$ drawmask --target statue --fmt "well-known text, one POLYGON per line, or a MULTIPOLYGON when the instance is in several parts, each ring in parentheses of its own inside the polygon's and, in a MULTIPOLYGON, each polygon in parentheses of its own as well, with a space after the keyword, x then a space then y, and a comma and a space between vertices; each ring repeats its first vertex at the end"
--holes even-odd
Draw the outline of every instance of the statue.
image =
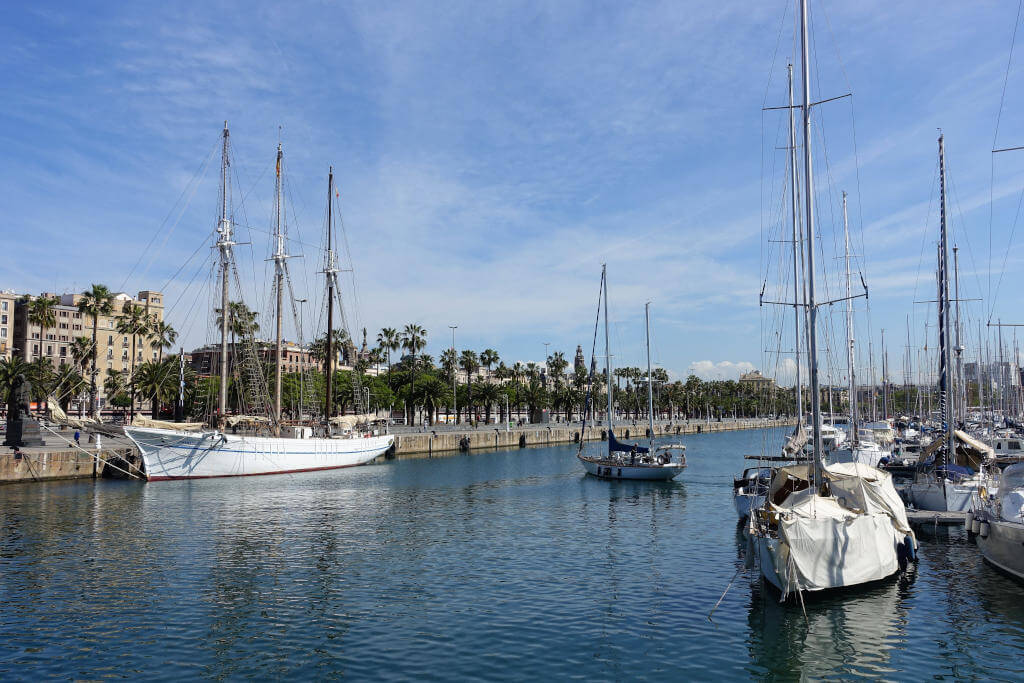
POLYGON ((31 384, 24 374, 19 373, 12 379, 7 398, 7 430, 4 445, 15 447, 43 445, 39 430, 39 425, 31 416, 30 412, 31 390, 31 384))

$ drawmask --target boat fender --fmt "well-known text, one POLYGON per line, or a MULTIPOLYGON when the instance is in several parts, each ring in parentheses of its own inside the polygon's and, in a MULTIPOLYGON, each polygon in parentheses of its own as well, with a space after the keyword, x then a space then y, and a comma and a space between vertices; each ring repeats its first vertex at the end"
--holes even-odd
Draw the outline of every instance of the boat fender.
POLYGON ((971 530, 970 528, 971 534, 975 535, 979 534, 980 530, 981 521, 977 518, 972 520, 971 530))
POLYGON ((519 447, 521 448, 525 448, 527 444, 526 442, 526 438, 525 434, 520 434, 518 442, 519 447))
POLYGON ((965 520, 964 524, 965 528, 968 532, 972 532, 972 527, 974 516, 972 511, 968 511, 965 516, 965 520))
POLYGON ((987 538, 989 534, 990 528, 990 524, 986 521, 980 523, 979 535, 983 538, 987 538))
POLYGON ((578 432, 574 432, 574 440, 573 438, 574 443, 579 443, 580 439, 580 433, 578 432))

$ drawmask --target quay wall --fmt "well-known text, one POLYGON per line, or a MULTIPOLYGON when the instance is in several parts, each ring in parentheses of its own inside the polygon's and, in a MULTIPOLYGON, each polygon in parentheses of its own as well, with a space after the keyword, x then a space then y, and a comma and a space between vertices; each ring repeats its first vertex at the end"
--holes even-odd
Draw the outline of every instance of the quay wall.
POLYGON ((20 458, 16 458, 12 450, 4 449, 0 454, 0 484, 69 479, 91 478, 102 476, 106 461, 116 458, 128 459, 133 456, 134 451, 133 447, 115 447, 103 449, 100 454, 101 463, 89 454, 73 448, 42 448, 23 448, 20 458))
MULTIPOLYGON (((489 430, 401 433, 395 435, 394 456, 416 455, 510 447, 524 447, 574 443, 580 440, 590 441, 605 440, 606 426, 590 426, 584 431, 577 425, 554 424, 512 428, 507 432, 499 426, 489 430)), ((723 422, 686 422, 675 424, 655 424, 654 431, 655 436, 668 436, 775 427, 794 424, 793 422, 762 419, 752 419, 723 422)), ((622 441, 646 439, 647 424, 625 425, 620 424, 615 426, 617 438, 622 441)))

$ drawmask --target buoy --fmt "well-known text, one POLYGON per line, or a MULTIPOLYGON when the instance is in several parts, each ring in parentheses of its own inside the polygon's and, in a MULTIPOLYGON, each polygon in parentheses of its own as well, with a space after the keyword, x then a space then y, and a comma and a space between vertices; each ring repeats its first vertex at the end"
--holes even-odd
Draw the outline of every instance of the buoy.
POLYGON ((989 522, 980 522, 979 535, 983 538, 987 538, 990 528, 989 522))

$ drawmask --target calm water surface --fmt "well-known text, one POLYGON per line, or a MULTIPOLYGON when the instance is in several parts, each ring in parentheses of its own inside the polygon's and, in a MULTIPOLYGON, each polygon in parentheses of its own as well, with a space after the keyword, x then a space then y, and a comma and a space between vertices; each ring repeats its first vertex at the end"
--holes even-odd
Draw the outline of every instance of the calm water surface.
POLYGON ((429 679, 736 679, 989 677, 1024 678, 1024 587, 988 568, 960 530, 924 535, 916 572, 872 588, 808 601, 806 618, 798 605, 781 605, 745 567, 731 499, 731 476, 743 467, 742 454, 759 452, 766 432, 739 432, 687 437, 689 468, 672 484, 612 483, 584 477, 570 446, 408 460, 333 472, 193 482, 74 482, 0 488, 0 675, 4 679, 139 677, 429 679), (734 576, 735 582, 710 622, 706 616, 734 576))

